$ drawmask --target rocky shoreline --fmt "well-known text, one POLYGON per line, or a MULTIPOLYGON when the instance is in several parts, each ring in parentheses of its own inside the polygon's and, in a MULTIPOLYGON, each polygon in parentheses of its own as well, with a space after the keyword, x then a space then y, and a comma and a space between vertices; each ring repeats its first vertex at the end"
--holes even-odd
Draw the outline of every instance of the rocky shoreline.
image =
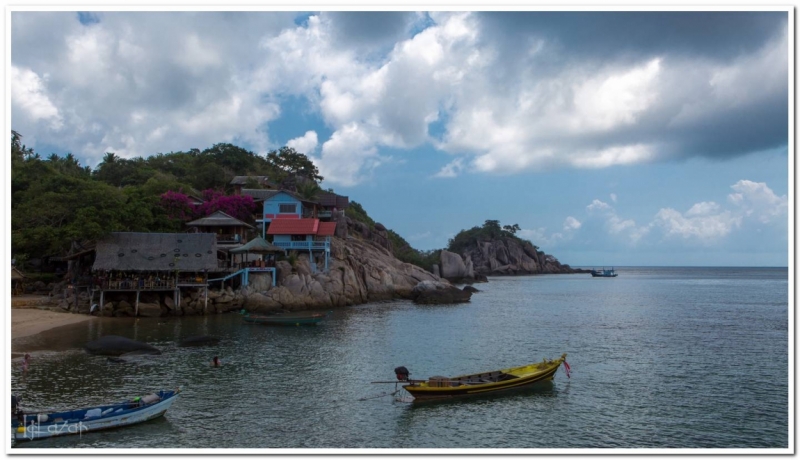
MULTIPOLYGON (((276 263, 276 286, 272 286, 272 275, 251 273, 249 286, 233 289, 229 286, 209 289, 207 299, 204 288, 182 289, 179 301, 175 302, 171 293, 142 292, 139 299, 138 316, 151 317, 219 314, 244 309, 255 314, 328 309, 391 299, 408 299, 420 303, 455 303, 469 301, 473 292, 480 292, 475 288, 459 289, 453 285, 486 282, 490 276, 580 273, 585 272, 561 263, 554 257, 540 251, 529 242, 513 238, 502 238, 484 241, 476 241, 460 254, 442 250, 439 263, 428 271, 412 264, 402 262, 395 257, 385 227, 379 224, 373 229, 343 216, 337 226, 336 236, 332 237, 329 270, 325 272, 317 270, 307 254, 300 253, 291 258, 292 262, 280 261, 276 263)), ((108 293, 98 312, 100 316, 135 317, 135 293, 108 293)), ((66 311, 89 313, 88 293, 82 292, 78 296, 64 295, 64 283, 53 287, 51 295, 59 299, 58 306, 66 311)))
POLYGON ((432 266, 432 272, 454 283, 462 283, 485 282, 488 276, 514 276, 525 275, 558 274, 588 273, 588 270, 574 269, 568 265, 562 264, 553 256, 540 251, 529 242, 511 238, 499 238, 488 240, 476 240, 460 254, 442 250, 440 257, 440 264, 432 266))

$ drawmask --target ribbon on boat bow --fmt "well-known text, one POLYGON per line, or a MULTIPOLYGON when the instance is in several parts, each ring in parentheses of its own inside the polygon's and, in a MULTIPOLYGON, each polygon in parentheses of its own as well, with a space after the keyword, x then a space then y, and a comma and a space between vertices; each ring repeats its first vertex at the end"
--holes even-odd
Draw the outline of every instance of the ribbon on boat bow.
POLYGON ((570 373, 571 370, 569 364, 568 364, 565 359, 564 362, 563 362, 566 375, 569 378, 571 378, 570 373))

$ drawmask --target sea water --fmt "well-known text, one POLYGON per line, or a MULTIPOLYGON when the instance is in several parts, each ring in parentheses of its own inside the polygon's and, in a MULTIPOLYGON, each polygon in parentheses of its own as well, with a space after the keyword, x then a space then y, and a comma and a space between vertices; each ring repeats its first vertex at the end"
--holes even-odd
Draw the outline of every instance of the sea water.
POLYGON ((298 448, 302 449, 417 448, 595 448, 785 448, 789 447, 788 271, 784 268, 617 268, 618 278, 593 278, 587 274, 489 278, 467 304, 431 306, 397 300, 336 309, 327 320, 314 327, 276 327, 245 323, 238 314, 154 319, 111 318, 73 325, 14 342, 14 351, 33 351, 30 368, 24 375, 17 364, 12 371, 12 390, 24 397, 24 406, 39 410, 75 408, 120 401, 162 389, 181 387, 183 393, 163 418, 127 428, 19 444, 31 448, 298 448), (509 394, 421 404, 410 403, 402 390, 393 396, 395 385, 369 382, 394 379, 393 368, 405 365, 415 378, 489 371, 558 357, 567 352, 571 379, 560 369, 552 384, 509 394), (122 335, 155 345, 164 351, 161 356, 139 356, 117 364, 85 353, 80 347, 87 341, 108 334, 122 335), (222 338, 218 347, 179 348, 175 340, 204 333, 222 338), (214 355, 222 358, 221 368, 209 366, 214 355))

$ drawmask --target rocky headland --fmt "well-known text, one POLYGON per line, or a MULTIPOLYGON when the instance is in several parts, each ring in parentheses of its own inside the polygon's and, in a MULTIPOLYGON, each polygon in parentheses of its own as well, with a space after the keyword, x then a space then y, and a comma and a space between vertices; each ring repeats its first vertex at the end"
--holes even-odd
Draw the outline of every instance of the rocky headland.
MULTIPOLYGON (((263 313, 325 309, 400 298, 413 300, 419 303, 453 303, 469 301, 472 292, 459 289, 440 277, 415 265, 398 260, 391 251, 392 247, 385 227, 379 224, 372 228, 342 216, 335 236, 331 240, 331 249, 328 272, 313 267, 308 253, 299 253, 290 261, 286 260, 276 262, 276 285, 272 286, 272 275, 251 273, 249 286, 234 289, 230 286, 209 289, 207 300, 203 289, 183 289, 177 305, 170 293, 141 292, 137 316, 153 317, 213 314, 245 309, 253 313, 263 313)), ((99 307, 99 315, 121 317, 134 316, 134 293, 107 294, 105 304, 99 307)), ((87 294, 82 291, 75 302, 74 296, 61 296, 59 306, 65 310, 89 313, 87 294)))
POLYGON ((432 271, 443 278, 456 283, 467 283, 485 281, 487 276, 557 274, 584 273, 584 269, 573 269, 568 265, 562 264, 553 256, 540 251, 529 242, 518 238, 501 236, 493 238, 481 239, 474 239, 457 253, 441 250, 440 263, 433 266, 432 271))

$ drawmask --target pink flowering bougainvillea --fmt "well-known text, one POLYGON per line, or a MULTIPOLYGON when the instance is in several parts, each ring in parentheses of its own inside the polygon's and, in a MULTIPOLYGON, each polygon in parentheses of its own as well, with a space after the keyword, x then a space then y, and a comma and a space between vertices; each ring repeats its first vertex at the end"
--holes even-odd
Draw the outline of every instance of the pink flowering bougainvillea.
POLYGON ((188 221, 207 216, 217 211, 221 211, 235 218, 246 222, 250 220, 252 215, 256 209, 256 205, 251 196, 244 196, 240 195, 226 196, 224 192, 212 189, 202 191, 204 202, 199 205, 194 205, 189 198, 181 190, 177 192, 171 190, 161 195, 161 205, 166 211, 170 218, 188 221))
POLYGON ((194 218, 195 212, 195 208, 188 196, 182 193, 182 190, 177 192, 169 190, 160 196, 160 205, 166 210, 167 214, 171 219, 188 220, 194 218))
MULTIPOLYGON (((221 194, 217 195, 213 195, 213 199, 205 202, 199 206, 198 210, 201 216, 207 216, 219 210, 235 218, 246 222, 251 219, 252 215, 256 209, 256 205, 251 196, 237 195, 228 196, 221 194)), ((207 195, 204 191, 204 197, 207 195)))

